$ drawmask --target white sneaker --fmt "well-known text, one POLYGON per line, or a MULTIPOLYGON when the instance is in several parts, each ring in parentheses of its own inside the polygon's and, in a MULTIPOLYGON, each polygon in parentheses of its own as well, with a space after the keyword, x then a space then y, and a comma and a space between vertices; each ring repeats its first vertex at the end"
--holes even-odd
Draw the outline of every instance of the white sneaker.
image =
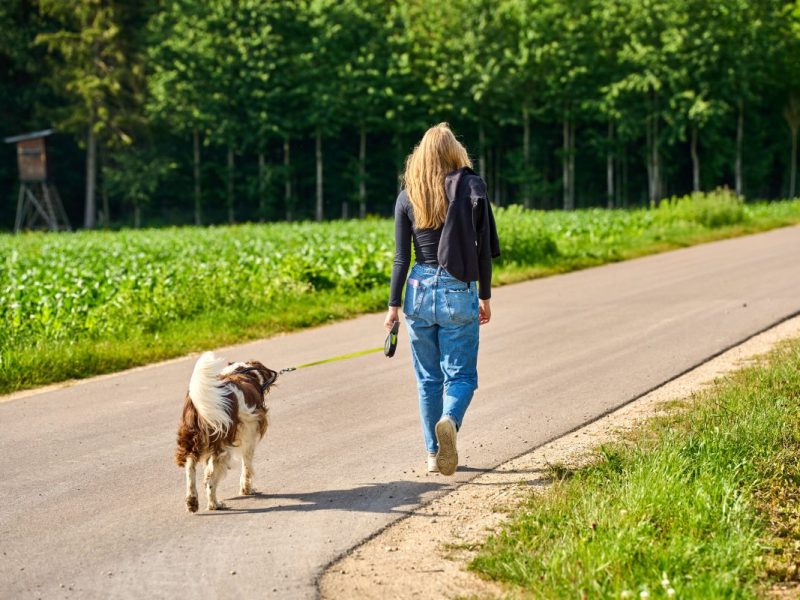
POLYGON ((427 458, 427 469, 428 473, 438 473, 439 469, 437 465, 436 453, 428 453, 427 458))
POLYGON ((454 420, 445 414, 437 423, 435 427, 435 432, 438 443, 439 450, 436 456, 436 462, 440 473, 444 475, 452 475, 456 470, 458 463, 458 455, 456 445, 457 430, 454 420))

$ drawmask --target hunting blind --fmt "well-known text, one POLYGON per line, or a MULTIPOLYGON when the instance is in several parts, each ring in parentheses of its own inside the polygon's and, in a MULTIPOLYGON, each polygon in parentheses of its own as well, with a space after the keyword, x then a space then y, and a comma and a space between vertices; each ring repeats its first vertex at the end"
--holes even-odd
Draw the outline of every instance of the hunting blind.
POLYGON ((46 138, 55 132, 52 128, 51 129, 4 138, 4 142, 16 144, 20 186, 14 231, 18 232, 23 229, 32 229, 43 226, 53 231, 62 230, 72 230, 57 190, 50 178, 47 161, 46 138))

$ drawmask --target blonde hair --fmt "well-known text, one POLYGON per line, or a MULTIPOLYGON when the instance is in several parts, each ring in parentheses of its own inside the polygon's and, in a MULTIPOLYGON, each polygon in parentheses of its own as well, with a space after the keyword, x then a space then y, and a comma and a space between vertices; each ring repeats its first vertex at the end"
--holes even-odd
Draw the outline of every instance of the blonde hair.
POLYGON ((463 145, 458 141, 447 123, 441 123, 428 129, 419 143, 407 158, 402 181, 413 209, 415 226, 420 229, 437 228, 444 223, 448 207, 444 184, 446 175, 465 166, 472 168, 472 163, 463 145))

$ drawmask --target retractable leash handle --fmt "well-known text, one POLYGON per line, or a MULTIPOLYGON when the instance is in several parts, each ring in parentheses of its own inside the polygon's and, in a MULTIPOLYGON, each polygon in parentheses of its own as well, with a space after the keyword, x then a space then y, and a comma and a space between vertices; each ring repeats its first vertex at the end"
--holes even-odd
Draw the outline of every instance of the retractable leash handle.
POLYGON ((398 338, 398 334, 400 322, 399 321, 395 321, 385 341, 384 350, 385 356, 390 357, 394 356, 396 350, 398 338))

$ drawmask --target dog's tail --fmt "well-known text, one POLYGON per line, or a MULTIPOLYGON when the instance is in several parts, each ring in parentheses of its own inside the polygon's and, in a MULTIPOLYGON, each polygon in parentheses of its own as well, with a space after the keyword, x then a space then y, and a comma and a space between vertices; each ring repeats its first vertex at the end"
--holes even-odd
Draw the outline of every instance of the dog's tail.
POLYGON ((226 409, 228 405, 227 386, 217 378, 221 371, 227 366, 227 362, 223 359, 216 357, 213 352, 206 352, 198 359, 191 377, 189 387, 189 394, 191 401, 198 413, 208 425, 213 435, 226 436, 232 425, 232 417, 226 409))

